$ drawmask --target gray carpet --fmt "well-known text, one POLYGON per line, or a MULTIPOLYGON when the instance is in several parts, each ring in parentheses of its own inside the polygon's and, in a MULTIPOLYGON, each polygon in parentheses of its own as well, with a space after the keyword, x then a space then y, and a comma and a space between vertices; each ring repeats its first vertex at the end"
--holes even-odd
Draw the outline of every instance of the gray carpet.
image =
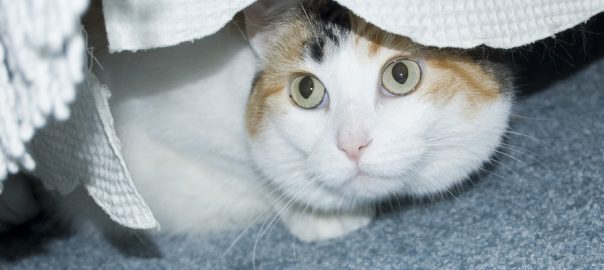
POLYGON ((454 195, 431 201, 408 201, 384 204, 382 214, 368 227, 338 240, 308 244, 296 240, 277 223, 263 236, 259 238, 260 226, 250 229, 229 249, 237 234, 226 234, 207 239, 165 235, 149 236, 140 235, 122 239, 110 239, 100 236, 77 235, 57 232, 40 219, 11 235, 0 238, 0 269, 253 269, 333 269, 396 269, 535 268, 604 268, 604 62, 601 38, 595 41, 583 40, 591 31, 578 31, 557 40, 551 40, 510 53, 519 74, 519 95, 506 145, 496 160, 454 195))

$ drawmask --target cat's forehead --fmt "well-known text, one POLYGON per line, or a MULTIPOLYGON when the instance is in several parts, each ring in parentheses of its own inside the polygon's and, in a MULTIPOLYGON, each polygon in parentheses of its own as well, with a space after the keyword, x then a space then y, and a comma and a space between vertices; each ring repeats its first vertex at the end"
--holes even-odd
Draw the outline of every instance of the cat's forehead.
POLYGON ((420 51, 420 46, 414 43, 410 39, 392 34, 382 30, 358 17, 334 1, 318 1, 311 5, 307 2, 281 15, 283 20, 276 20, 272 27, 274 35, 263 55, 265 69, 276 67, 275 72, 282 70, 291 70, 301 63, 310 61, 320 64, 330 57, 340 57, 341 48, 352 47, 361 54, 370 57, 376 56, 380 52, 391 50, 405 54, 413 54, 420 51))
POLYGON ((325 55, 329 52, 337 50, 341 46, 349 40, 352 32, 351 15, 347 10, 338 6, 333 1, 316 8, 301 8, 302 13, 297 18, 301 24, 305 24, 308 31, 306 38, 301 45, 305 55, 320 64, 325 59, 325 55))
MULTIPOLYGON (((341 48, 347 46, 352 47, 369 57, 378 55, 381 50, 392 50, 402 53, 412 54, 417 52, 418 46, 416 45, 407 38, 391 34, 376 27, 351 13, 346 9, 331 1, 317 6, 308 7, 299 9, 299 15, 295 17, 299 24, 305 25, 304 29, 307 31, 305 38, 298 46, 301 46, 302 57, 306 60, 311 60, 317 63, 321 63, 326 60, 326 56, 333 56, 337 57, 341 48)), ((290 33, 290 35, 300 35, 295 31, 290 33)), ((290 44, 294 46, 297 44, 290 44)))

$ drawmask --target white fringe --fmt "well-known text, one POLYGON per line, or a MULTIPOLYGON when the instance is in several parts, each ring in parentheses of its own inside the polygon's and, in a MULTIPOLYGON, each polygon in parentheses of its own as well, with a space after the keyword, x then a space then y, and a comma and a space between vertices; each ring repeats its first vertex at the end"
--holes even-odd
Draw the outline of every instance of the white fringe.
POLYGON ((75 86, 84 79, 84 43, 79 22, 80 17, 88 5, 88 0, 0 0, 0 192, 2 180, 10 173, 16 173, 20 167, 29 170, 34 170, 35 162, 28 153, 26 145, 31 139, 35 130, 44 126, 48 117, 53 116, 59 120, 68 119, 70 112, 68 106, 75 98, 75 86))

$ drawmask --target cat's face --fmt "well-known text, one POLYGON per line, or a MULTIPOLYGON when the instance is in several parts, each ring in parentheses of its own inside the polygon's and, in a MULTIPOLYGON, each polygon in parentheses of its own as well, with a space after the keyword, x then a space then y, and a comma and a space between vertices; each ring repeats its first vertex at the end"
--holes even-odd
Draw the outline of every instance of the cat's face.
POLYGON ((407 39, 389 34, 349 14, 333 3, 318 10, 291 11, 284 21, 255 34, 263 40, 252 41, 262 60, 262 68, 255 81, 249 102, 247 120, 253 159, 270 184, 289 199, 320 209, 334 209, 351 208, 398 194, 421 195, 444 191, 467 177, 489 159, 500 142, 506 126, 512 100, 491 66, 460 54, 421 47, 407 39))

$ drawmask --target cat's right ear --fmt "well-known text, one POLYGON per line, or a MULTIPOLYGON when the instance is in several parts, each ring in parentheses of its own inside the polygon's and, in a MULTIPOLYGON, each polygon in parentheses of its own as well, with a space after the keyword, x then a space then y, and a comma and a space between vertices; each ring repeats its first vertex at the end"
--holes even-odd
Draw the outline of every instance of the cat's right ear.
POLYGON ((284 12, 298 4, 299 4, 299 0, 259 0, 244 9, 245 25, 247 38, 251 46, 257 55, 262 56, 265 50, 270 43, 272 36, 272 27, 275 22, 280 16, 284 12))

